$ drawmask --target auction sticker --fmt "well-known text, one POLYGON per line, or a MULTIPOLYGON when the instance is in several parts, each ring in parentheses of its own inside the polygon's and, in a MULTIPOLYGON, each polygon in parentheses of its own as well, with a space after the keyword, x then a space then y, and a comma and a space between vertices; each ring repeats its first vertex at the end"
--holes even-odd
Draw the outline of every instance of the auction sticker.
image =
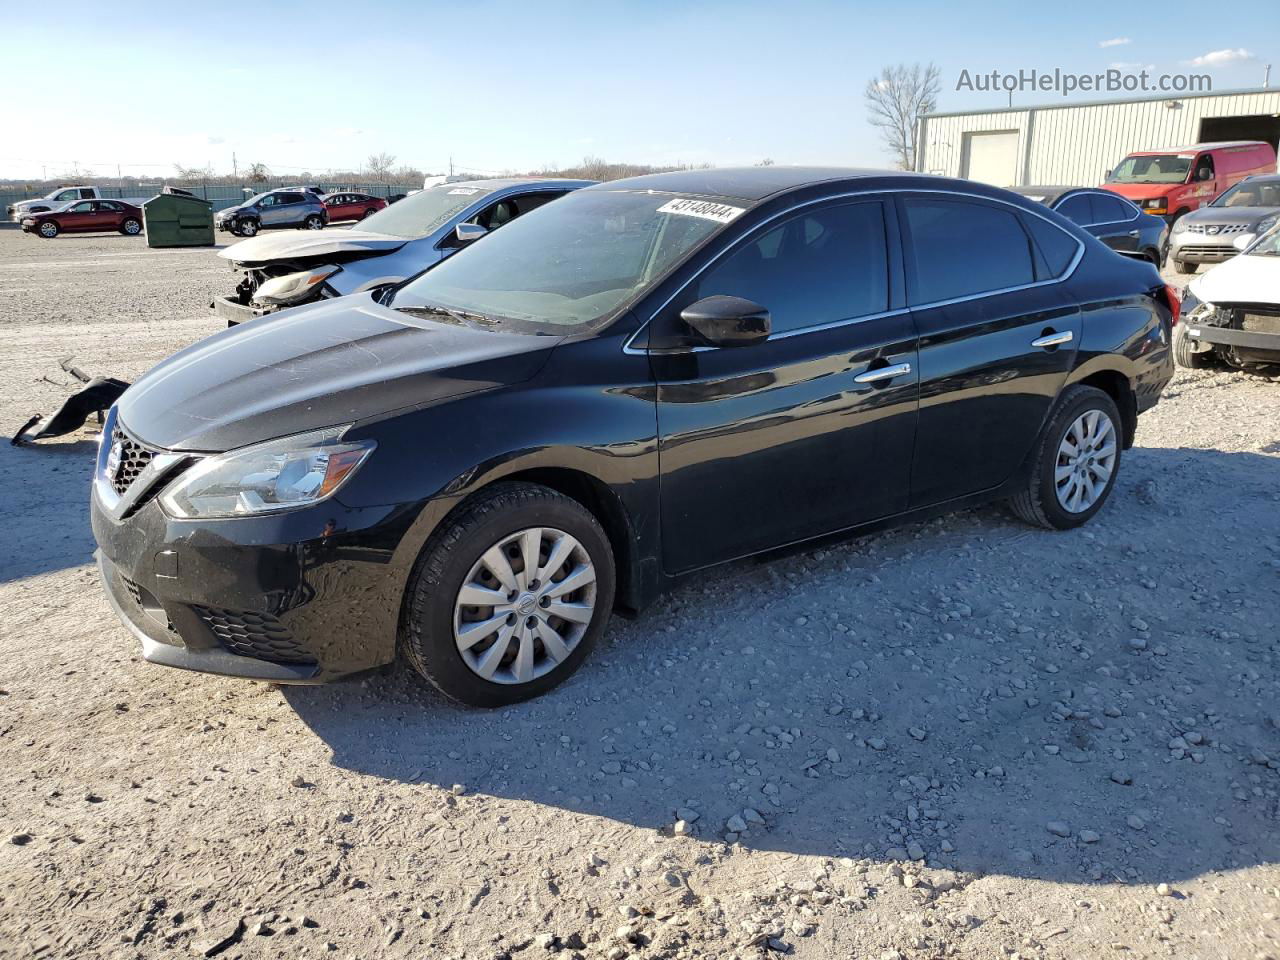
POLYGON ((722 223, 729 223, 744 212, 744 208, 708 201, 688 199, 674 199, 658 208, 657 212, 661 213, 676 214, 707 219, 722 223))
POLYGON ((480 192, 480 188, 459 187, 461 188, 455 188, 448 191, 449 195, 460 195, 469 196, 480 192))

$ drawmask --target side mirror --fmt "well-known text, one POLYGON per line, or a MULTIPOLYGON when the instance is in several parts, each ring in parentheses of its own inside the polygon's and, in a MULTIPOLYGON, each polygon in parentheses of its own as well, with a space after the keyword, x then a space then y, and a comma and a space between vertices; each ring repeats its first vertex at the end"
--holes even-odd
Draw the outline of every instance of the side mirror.
POLYGON ((1245 234, 1236 237, 1233 243, 1235 249, 1242 252, 1252 244, 1255 238, 1253 234, 1245 234))
POLYGON ((685 308, 681 313, 681 319, 708 343, 720 347, 732 347, 747 346, 767 339, 771 330, 771 317, 767 309, 751 301, 737 297, 717 295, 700 300, 685 308))
POLYGON ((1208 181, 1213 179, 1214 177, 1213 171, 1207 168, 1201 168, 1196 178, 1200 181, 1208 181))
POLYGON ((488 231, 482 225, 471 223, 459 223, 455 228, 455 235, 458 241, 463 244, 471 243, 487 234, 488 231))

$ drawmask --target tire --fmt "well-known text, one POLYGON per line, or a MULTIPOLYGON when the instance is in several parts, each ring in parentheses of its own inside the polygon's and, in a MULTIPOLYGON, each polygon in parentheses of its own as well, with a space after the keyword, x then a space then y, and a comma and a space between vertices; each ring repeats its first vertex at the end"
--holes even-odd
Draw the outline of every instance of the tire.
POLYGON ((324 228, 325 224, 324 220, 320 215, 313 214, 306 217, 303 223, 303 228, 311 230, 319 230, 324 228))
POLYGON ((1176 272, 1180 274, 1188 275, 1196 273, 1199 265, 1175 259, 1174 264, 1176 272))
POLYGON ((609 540, 596 518, 578 502, 541 485, 514 482, 496 484, 479 493, 446 518, 424 547, 411 576, 405 599, 401 645, 406 659, 416 671, 449 698, 476 707, 501 707, 538 696, 564 681, 578 669, 603 632, 611 613, 615 587, 615 564, 609 540), (560 549, 564 534, 575 544, 543 584, 526 576, 521 556, 525 533, 538 529, 539 563, 547 562, 552 549, 560 549), (496 587, 487 595, 509 599, 504 605, 460 606, 463 586, 484 591, 486 582, 496 587), (543 595, 568 579, 581 580, 587 567, 593 569, 595 578, 553 600, 543 595), (515 589, 508 590, 491 571, 489 556, 512 557, 503 570, 515 579, 515 589), (546 643, 533 637, 535 631, 551 630, 559 641, 559 656, 552 656, 546 643), (459 637, 467 624, 497 624, 501 626, 471 631, 477 638, 469 648, 459 637), (553 611, 557 608, 589 617, 585 623, 559 619, 553 611), (498 667, 490 666, 491 679, 481 675, 489 654, 498 667), (527 679, 518 678, 522 660, 527 679))
POLYGON ((60 227, 55 221, 44 221, 38 225, 37 230, 38 234, 45 239, 51 239, 57 237, 60 232, 60 227))
POLYGON ((361 219, 367 218, 377 212, 377 208, 369 208, 365 210, 361 219))
MULTIPOLYGON (((1026 523, 1048 529, 1065 530, 1081 526, 1102 508, 1113 489, 1118 475, 1123 444, 1121 417, 1114 401, 1102 389, 1076 384, 1065 391, 1033 451, 1031 468, 1025 481, 1025 487, 1010 499, 1009 504, 1015 515, 1026 523), (1070 432, 1077 431, 1082 419, 1086 424, 1092 419, 1089 414, 1096 414, 1097 431, 1101 434, 1103 417, 1109 422, 1109 435, 1101 437, 1100 448, 1105 451, 1108 437, 1112 448, 1105 464, 1109 469, 1101 488, 1084 509, 1068 509, 1060 499, 1056 475, 1059 468, 1070 469, 1071 465, 1060 463, 1062 447, 1070 432)), ((1091 466, 1095 461, 1091 458, 1083 468, 1091 483, 1100 476, 1099 469, 1091 466)), ((1097 457, 1098 468, 1104 465, 1103 457, 1097 457)), ((1070 491, 1072 482, 1068 474, 1066 489, 1070 491)))
POLYGON ((1212 364, 1213 350, 1197 353, 1192 349, 1192 345, 1186 334, 1185 324, 1180 324, 1174 328, 1172 339, 1174 360, 1177 365, 1189 369, 1202 369, 1208 367, 1212 364))
POLYGON ((127 236, 138 236, 142 231, 142 224, 135 218, 130 217, 125 219, 121 225, 120 232, 127 236))
POLYGON ((235 221, 235 228, 234 232, 239 236, 244 237, 254 237, 259 231, 259 225, 257 221, 252 219, 244 219, 235 221))

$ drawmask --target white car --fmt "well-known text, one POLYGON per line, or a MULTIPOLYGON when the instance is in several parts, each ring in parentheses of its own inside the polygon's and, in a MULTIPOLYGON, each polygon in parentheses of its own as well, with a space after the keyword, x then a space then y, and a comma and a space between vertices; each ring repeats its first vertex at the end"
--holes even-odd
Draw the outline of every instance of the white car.
POLYGON ((1216 357, 1236 367, 1280 364, 1280 227, 1276 227, 1252 242, 1237 241, 1241 254, 1215 267, 1189 284, 1182 301, 1182 323, 1175 328, 1173 340, 1175 361, 1183 367, 1203 367, 1216 357))

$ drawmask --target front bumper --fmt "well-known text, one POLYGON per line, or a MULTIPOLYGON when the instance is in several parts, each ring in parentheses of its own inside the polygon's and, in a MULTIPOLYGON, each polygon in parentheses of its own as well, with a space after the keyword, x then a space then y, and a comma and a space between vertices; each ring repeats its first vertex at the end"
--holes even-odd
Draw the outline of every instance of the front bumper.
POLYGON ((1241 236, 1249 236, 1252 240, 1252 234, 1235 233, 1212 236, 1187 231, 1171 235, 1169 257, 1186 263, 1207 264, 1221 263, 1236 256, 1239 252, 1234 245, 1234 241, 1241 236))
POLYGON ((1242 348, 1250 353, 1274 354, 1270 362, 1280 363, 1280 332, 1269 332, 1189 323, 1185 332, 1191 340, 1202 343, 1242 348))
POLYGON ((225 320, 230 327, 279 311, 282 307, 272 306, 258 306, 244 305, 229 297, 224 296, 214 300, 211 304, 216 316, 225 320))
MULTIPOLYGON (((390 663, 395 656, 403 570, 391 561, 404 530, 392 508, 349 509, 334 500, 282 514, 200 521, 170 519, 154 497, 167 479, 188 466, 181 455, 156 454, 164 469, 141 474, 122 498, 105 478, 106 442, 93 482, 91 517, 103 587, 116 614, 142 645, 143 657, 150 662, 216 674, 285 683, 321 683, 390 663)), ((109 439, 117 429, 114 407, 103 430, 109 439)))

